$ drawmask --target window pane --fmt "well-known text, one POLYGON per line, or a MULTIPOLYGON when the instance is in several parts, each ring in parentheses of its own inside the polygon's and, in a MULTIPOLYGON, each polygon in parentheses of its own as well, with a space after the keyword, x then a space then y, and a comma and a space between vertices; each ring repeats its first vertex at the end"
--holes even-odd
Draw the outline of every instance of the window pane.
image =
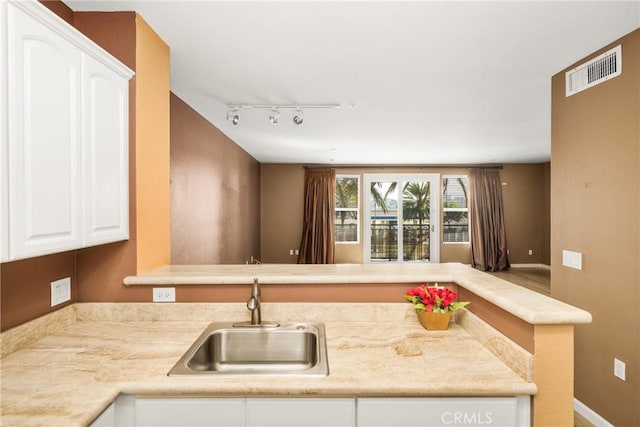
POLYGON ((402 225, 403 241, 403 260, 408 261, 416 261, 414 260, 428 261, 430 257, 430 182, 426 181, 424 182, 411 182, 403 183, 403 221, 402 225))
POLYGON ((469 242, 468 212, 452 211, 445 211, 443 215, 443 241, 448 243, 469 242))
POLYGON ((335 219, 334 223, 335 227, 335 242, 339 243, 348 242, 359 242, 358 234, 359 226, 359 177, 355 176, 336 176, 335 201, 335 219))
POLYGON ((354 177, 336 177, 335 206, 337 208, 358 208, 358 178, 354 177))
POLYGON ((444 186, 443 217, 443 242, 448 243, 469 243, 468 213, 468 200, 467 196, 468 182, 468 177, 445 177, 443 181, 444 186))
POLYGON ((372 182, 370 190, 371 204, 370 202, 371 209, 369 213, 370 217, 371 236, 370 247, 371 245, 370 259, 373 261, 381 260, 394 261, 398 261, 398 199, 397 182, 372 182))
POLYGON ((357 211, 336 211, 335 222, 335 242, 358 242, 358 237, 357 233, 358 229, 358 215, 357 211))
POLYGON ((468 177, 459 177, 455 178, 444 178, 444 208, 468 208, 467 201, 468 177))

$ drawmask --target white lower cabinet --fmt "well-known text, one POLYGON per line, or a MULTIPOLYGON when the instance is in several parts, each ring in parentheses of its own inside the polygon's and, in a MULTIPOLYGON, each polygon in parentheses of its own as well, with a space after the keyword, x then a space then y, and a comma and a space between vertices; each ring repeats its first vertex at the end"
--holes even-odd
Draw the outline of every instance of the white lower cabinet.
POLYGON ((530 396, 522 397, 444 397, 422 398, 357 398, 357 427, 433 427, 462 426, 490 426, 519 427, 530 426, 530 396))
POLYGON ((355 399, 351 398, 246 398, 246 427, 345 427, 354 426, 356 418, 355 409, 355 399))
POLYGON ((114 402, 106 409, 95 419, 91 425, 91 427, 116 427, 116 419, 115 412, 116 402, 114 402))
POLYGON ((92 427, 195 427, 205 426, 228 427, 416 427, 481 426, 518 427, 530 426, 530 397, 445 397, 411 398, 252 398, 235 397, 223 398, 146 398, 123 394, 92 424, 92 427))
POLYGON ((169 427, 182 426, 187 427, 204 426, 227 427, 244 427, 244 398, 136 398, 136 427, 169 427))

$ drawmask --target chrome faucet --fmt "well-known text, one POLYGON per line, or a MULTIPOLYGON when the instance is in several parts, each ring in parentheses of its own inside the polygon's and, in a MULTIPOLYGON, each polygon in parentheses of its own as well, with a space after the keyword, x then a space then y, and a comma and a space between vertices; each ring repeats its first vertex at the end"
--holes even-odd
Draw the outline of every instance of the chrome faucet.
POLYGON ((262 325, 261 314, 261 293, 258 281, 258 278, 254 278, 250 299, 247 302, 247 307, 251 312, 251 325, 262 325))

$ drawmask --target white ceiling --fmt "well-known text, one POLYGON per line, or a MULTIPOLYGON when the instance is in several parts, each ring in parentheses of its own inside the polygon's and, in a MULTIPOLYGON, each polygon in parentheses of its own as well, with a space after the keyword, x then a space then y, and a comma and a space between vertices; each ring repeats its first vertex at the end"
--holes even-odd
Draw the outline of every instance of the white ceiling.
POLYGON ((74 10, 136 10, 171 48, 171 90, 262 163, 405 164, 448 164, 542 162, 550 159, 550 76, 640 26, 640 1, 469 1, 387 1, 206 1, 64 0, 74 10), (283 111, 277 127, 268 121, 269 110, 242 111, 237 127, 225 119, 228 103, 288 104, 340 103, 341 110, 305 110, 303 125, 293 125, 290 111, 283 111))

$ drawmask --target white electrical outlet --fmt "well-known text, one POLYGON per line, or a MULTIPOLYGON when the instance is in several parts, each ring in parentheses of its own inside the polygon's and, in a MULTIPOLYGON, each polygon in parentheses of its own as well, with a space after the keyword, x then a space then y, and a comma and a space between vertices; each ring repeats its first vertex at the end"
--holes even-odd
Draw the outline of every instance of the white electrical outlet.
POLYGON ((51 285, 51 307, 55 306, 70 300, 71 298, 71 277, 65 277, 67 278, 60 279, 50 283, 51 285))
POLYGON ((175 302, 175 288, 170 288, 164 287, 166 288, 153 288, 153 302, 175 302))
POLYGON ((614 358, 614 376, 624 381, 626 381, 625 376, 626 378, 626 364, 622 361, 616 358, 614 358))
POLYGON ((533 255, 533 250, 531 249, 528 250, 528 255, 531 255, 529 256, 533 255))

